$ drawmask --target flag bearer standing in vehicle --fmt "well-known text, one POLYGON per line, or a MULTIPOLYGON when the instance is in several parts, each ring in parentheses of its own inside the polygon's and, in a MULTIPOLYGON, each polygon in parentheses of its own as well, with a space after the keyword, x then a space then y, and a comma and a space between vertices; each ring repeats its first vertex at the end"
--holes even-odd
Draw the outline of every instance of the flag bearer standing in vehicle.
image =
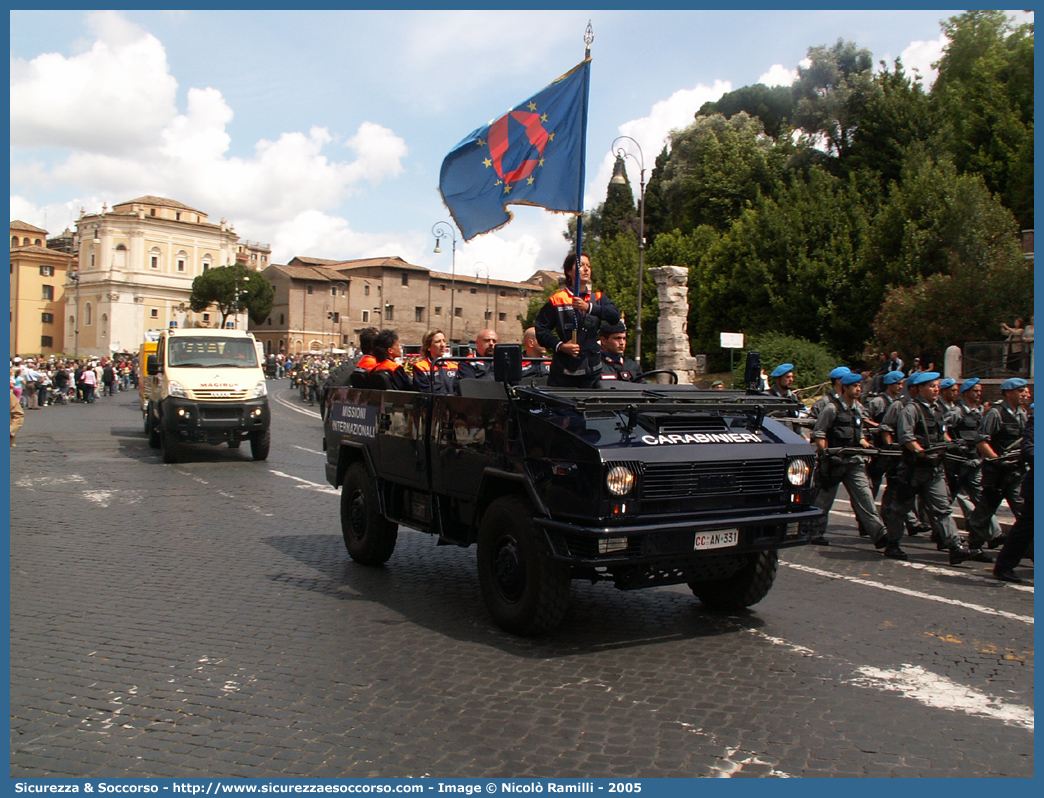
POLYGON ((619 311, 608 297, 598 291, 592 292, 590 285, 591 272, 590 261, 586 254, 581 254, 579 260, 579 292, 575 291, 577 280, 577 256, 571 253, 564 261, 565 286, 550 297, 534 321, 539 344, 553 352, 548 385, 581 388, 595 388, 599 386, 602 367, 600 352, 599 330, 602 322, 616 324, 620 318, 619 311))

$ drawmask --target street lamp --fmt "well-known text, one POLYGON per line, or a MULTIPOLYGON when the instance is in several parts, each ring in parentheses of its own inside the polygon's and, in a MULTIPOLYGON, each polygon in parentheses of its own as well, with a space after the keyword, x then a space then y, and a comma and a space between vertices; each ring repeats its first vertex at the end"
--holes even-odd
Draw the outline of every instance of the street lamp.
POLYGON ((619 136, 613 141, 612 148, 616 155, 616 162, 610 184, 627 185, 627 180, 624 171, 624 158, 628 157, 632 159, 638 164, 640 171, 640 191, 639 208, 640 212, 638 246, 639 278, 637 292, 637 317, 635 329, 635 347, 634 354, 636 362, 641 363, 642 309, 643 265, 643 255, 645 247, 644 238, 644 204, 645 178, 644 157, 640 146, 631 136, 619 136), (626 139, 638 150, 638 156, 629 153, 622 147, 617 148, 617 144, 626 139))
MULTIPOLYGON (((239 279, 238 269, 236 269, 234 273, 234 300, 233 304, 234 316, 234 329, 238 329, 238 323, 239 301, 240 293, 238 285, 239 279)), ((244 274, 243 279, 244 283, 249 283, 250 278, 249 275, 244 274)), ((247 290, 247 286, 245 286, 243 290, 247 290)))
POLYGON ((433 252, 437 254, 441 253, 440 242, 442 237, 450 237, 452 244, 451 302, 450 311, 450 333, 449 338, 451 346, 453 342, 453 331, 455 312, 455 254, 457 241, 454 228, 448 222, 440 221, 433 226, 432 231, 436 238, 436 245, 433 252))
MULTIPOLYGON (((334 281, 333 283, 334 297, 336 297, 336 286, 342 286, 342 293, 347 297, 350 304, 350 297, 348 285, 342 281, 334 281)), ((340 336, 341 326, 344 316, 338 316, 338 334, 340 336)), ((334 312, 336 315, 336 302, 334 302, 334 312)), ((351 310, 349 305, 346 309, 346 313, 351 310)), ((333 321, 331 325, 333 331, 333 321)))
POLYGON ((485 314, 484 319, 489 327, 490 315, 489 306, 490 284, 490 275, 488 265, 483 262, 478 262, 475 264, 476 276, 477 280, 480 276, 480 266, 484 269, 486 278, 485 307, 485 314))

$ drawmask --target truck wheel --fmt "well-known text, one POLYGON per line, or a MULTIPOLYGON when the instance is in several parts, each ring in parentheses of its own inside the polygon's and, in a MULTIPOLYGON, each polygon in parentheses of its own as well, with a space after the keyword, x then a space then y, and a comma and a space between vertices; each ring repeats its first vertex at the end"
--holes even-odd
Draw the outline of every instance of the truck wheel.
POLYGON ((567 609, 571 576, 569 567, 552 559, 542 539, 542 534, 532 519, 532 508, 519 496, 505 496, 493 502, 483 516, 478 534, 477 559, 479 581, 484 601, 495 622, 506 631, 523 636, 534 635, 548 631, 560 623, 567 609))
POLYGON ((165 431, 160 435, 161 441, 163 462, 170 464, 177 462, 178 446, 178 441, 174 434, 165 431))
POLYGON ((342 532, 348 555, 359 564, 375 566, 385 563, 393 553, 397 539, 397 524, 390 522, 381 515, 375 487, 363 463, 354 463, 348 469, 342 486, 340 511, 342 532))
POLYGON ((270 429, 265 429, 264 431, 252 434, 250 438, 251 450, 251 454, 254 461, 262 461, 266 460, 269 454, 271 437, 270 434, 270 429))
POLYGON ((228 441, 228 448, 233 449, 238 449, 241 444, 241 439, 233 439, 228 441))
POLYGON ((153 416, 151 402, 146 409, 146 418, 145 422, 148 441, 150 447, 156 449, 160 448, 160 431, 157 426, 155 418, 153 416))
POLYGON ((690 582, 689 586, 702 603, 714 609, 731 610, 740 610, 758 603, 767 595, 773 584, 778 568, 778 555, 776 551, 765 551, 749 556, 748 562, 736 573, 726 579, 710 581, 690 582))

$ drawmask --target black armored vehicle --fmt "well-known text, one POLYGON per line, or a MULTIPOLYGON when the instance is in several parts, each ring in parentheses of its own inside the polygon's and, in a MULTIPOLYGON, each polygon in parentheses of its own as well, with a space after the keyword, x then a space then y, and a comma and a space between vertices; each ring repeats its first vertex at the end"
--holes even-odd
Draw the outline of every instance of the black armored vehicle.
POLYGON ((519 347, 498 346, 494 353, 495 380, 460 380, 460 396, 388 390, 377 373, 357 387, 331 387, 323 410, 327 481, 341 488, 341 526, 348 553, 359 564, 382 565, 393 553, 399 524, 431 534, 442 544, 477 545, 477 567, 483 598, 497 625, 518 635, 536 634, 553 628, 565 614, 571 579, 609 580, 622 590, 685 583, 705 605, 738 610, 764 599, 777 575, 777 550, 809 542, 802 523, 821 515, 810 501, 816 462, 807 441, 765 414, 792 411, 797 403, 742 391, 699 390, 691 386, 618 383, 597 391, 521 384, 519 347))

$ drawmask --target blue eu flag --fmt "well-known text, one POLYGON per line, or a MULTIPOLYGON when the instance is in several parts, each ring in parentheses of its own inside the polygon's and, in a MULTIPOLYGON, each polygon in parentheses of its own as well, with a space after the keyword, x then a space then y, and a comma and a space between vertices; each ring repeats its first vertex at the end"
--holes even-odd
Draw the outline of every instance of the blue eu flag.
POLYGON ((513 216, 507 209, 508 204, 532 205, 554 211, 582 214, 586 126, 590 67, 590 57, 517 107, 468 135, 444 159, 440 174, 440 189, 443 199, 466 241, 507 224, 513 216))

